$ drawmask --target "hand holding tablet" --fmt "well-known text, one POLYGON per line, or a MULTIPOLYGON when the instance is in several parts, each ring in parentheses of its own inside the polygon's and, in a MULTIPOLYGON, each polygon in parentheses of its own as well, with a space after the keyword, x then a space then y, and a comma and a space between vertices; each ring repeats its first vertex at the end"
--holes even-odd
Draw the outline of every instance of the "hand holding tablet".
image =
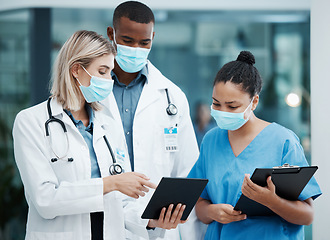
POLYGON ((196 203, 200 195, 204 189, 208 181, 207 179, 201 179, 179 178, 173 178, 163 177, 150 200, 146 208, 141 217, 144 219, 159 219, 162 212, 166 218, 165 214, 174 215, 178 211, 178 215, 182 212, 182 216, 180 220, 186 220, 196 203), (165 213, 164 208, 169 210, 165 213), (177 205, 181 203, 181 207, 177 205), (184 204, 187 207, 183 207, 184 204), (173 208, 174 212, 172 214, 173 208))

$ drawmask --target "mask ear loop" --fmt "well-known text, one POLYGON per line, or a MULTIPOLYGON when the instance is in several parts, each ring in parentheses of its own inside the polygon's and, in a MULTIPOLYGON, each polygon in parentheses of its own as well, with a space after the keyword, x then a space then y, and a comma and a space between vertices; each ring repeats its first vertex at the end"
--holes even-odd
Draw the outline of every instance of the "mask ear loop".
POLYGON ((75 77, 75 78, 78 82, 80 86, 83 86, 80 82, 78 78, 75 77))
POLYGON ((244 120, 248 119, 249 119, 253 111, 252 110, 252 105, 254 98, 255 97, 253 97, 250 103, 244 112, 243 116, 244 120), (251 105, 251 110, 249 116, 248 115, 246 119, 245 118, 245 113, 248 109, 251 105))
POLYGON ((92 77, 90 73, 81 65, 81 66, 90 77, 92 77))
MULTIPOLYGON (((81 65, 80 65, 88 75, 92 78, 92 77, 88 71, 81 65)), ((79 86, 83 86, 77 77, 74 78, 78 81, 78 83, 81 85, 79 86)))
MULTIPOLYGON (((116 45, 117 45, 115 37, 115 29, 113 27, 113 43, 116 45)), ((112 46, 114 47, 116 46, 114 46, 112 46)), ((115 48, 115 49, 116 49, 117 48, 115 48)))

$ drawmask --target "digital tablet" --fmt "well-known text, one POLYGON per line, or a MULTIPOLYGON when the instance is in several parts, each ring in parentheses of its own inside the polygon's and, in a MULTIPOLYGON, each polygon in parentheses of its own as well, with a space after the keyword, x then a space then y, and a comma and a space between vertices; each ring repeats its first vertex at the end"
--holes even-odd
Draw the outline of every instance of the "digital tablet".
POLYGON ((141 217, 144 219, 158 219, 162 208, 164 207, 168 208, 170 204, 174 204, 173 210, 175 209, 176 205, 180 203, 186 206, 182 216, 181 220, 186 220, 196 203, 198 199, 208 182, 208 179, 182 178, 173 178, 163 177, 160 182, 152 196, 148 204, 141 217))
MULTIPOLYGON (((276 194, 281 197, 288 200, 297 200, 299 196, 302 191, 314 174, 318 168, 317 166, 309 166, 305 167, 296 167, 256 168, 251 178, 253 182, 261 186, 267 186, 267 179, 270 175, 274 184, 276 188, 276 194)), ((274 215, 275 213, 265 206, 252 200, 248 198, 242 194, 235 206, 234 209, 241 211, 249 216, 257 216, 274 215)))

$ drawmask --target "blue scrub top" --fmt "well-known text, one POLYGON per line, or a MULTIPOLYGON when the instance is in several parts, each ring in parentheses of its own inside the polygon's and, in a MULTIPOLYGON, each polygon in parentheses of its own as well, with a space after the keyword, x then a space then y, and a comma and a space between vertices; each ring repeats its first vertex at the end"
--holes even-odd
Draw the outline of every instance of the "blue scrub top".
MULTIPOLYGON (((228 131, 218 128, 214 128, 205 135, 202 144, 199 158, 187 177, 194 178, 206 178, 210 180, 200 197, 209 200, 214 204, 230 204, 234 207, 241 194, 241 188, 245 174, 252 174, 255 168, 269 168, 287 163, 291 165, 306 166, 308 165, 298 138, 293 132, 275 123, 272 123, 262 130, 244 150, 236 157, 233 152, 228 137, 228 131)), ((245 220, 224 224, 214 221, 209 225, 204 239, 216 240, 255 239, 279 240, 290 239, 304 239, 304 230, 303 226, 289 223, 280 217, 276 215, 274 216, 249 217, 245 220)), ((298 200, 305 200, 311 197, 314 199, 321 195, 321 191, 314 177, 313 177, 306 186, 300 195, 298 200)))
POLYGON ((217 126, 215 122, 213 120, 209 122, 206 127, 202 130, 200 130, 197 123, 194 123, 193 125, 196 137, 197 142, 198 144, 199 149, 202 142, 203 138, 208 131, 217 126))

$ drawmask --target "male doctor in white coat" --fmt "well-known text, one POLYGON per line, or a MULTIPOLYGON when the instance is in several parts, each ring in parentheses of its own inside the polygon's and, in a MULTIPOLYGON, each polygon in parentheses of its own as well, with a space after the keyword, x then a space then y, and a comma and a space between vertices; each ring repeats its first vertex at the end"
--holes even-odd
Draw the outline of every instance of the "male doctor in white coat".
MULTIPOLYGON (((122 123, 122 132, 126 139, 132 170, 146 174, 154 183, 158 183, 162 177, 186 177, 197 159, 199 152, 189 112, 189 106, 184 93, 172 82, 162 75, 160 71, 147 60, 154 36, 154 16, 150 8, 139 2, 129 1, 121 4, 115 9, 113 20, 113 27, 108 27, 107 34, 117 50, 117 55, 115 59, 115 66, 112 72, 114 83, 113 93, 102 103, 107 107, 106 111, 108 115, 117 121, 122 123)), ((174 210, 180 213, 171 215, 172 205, 167 212, 162 212, 159 220, 143 220, 141 216, 152 194, 151 191, 146 197, 140 200, 132 201, 125 208, 125 225, 128 239, 168 239, 173 240, 180 239, 187 240, 202 239, 205 227, 197 218, 193 209, 187 222, 180 221, 180 219, 173 219, 174 215, 182 215, 185 206, 178 205, 174 210)))

